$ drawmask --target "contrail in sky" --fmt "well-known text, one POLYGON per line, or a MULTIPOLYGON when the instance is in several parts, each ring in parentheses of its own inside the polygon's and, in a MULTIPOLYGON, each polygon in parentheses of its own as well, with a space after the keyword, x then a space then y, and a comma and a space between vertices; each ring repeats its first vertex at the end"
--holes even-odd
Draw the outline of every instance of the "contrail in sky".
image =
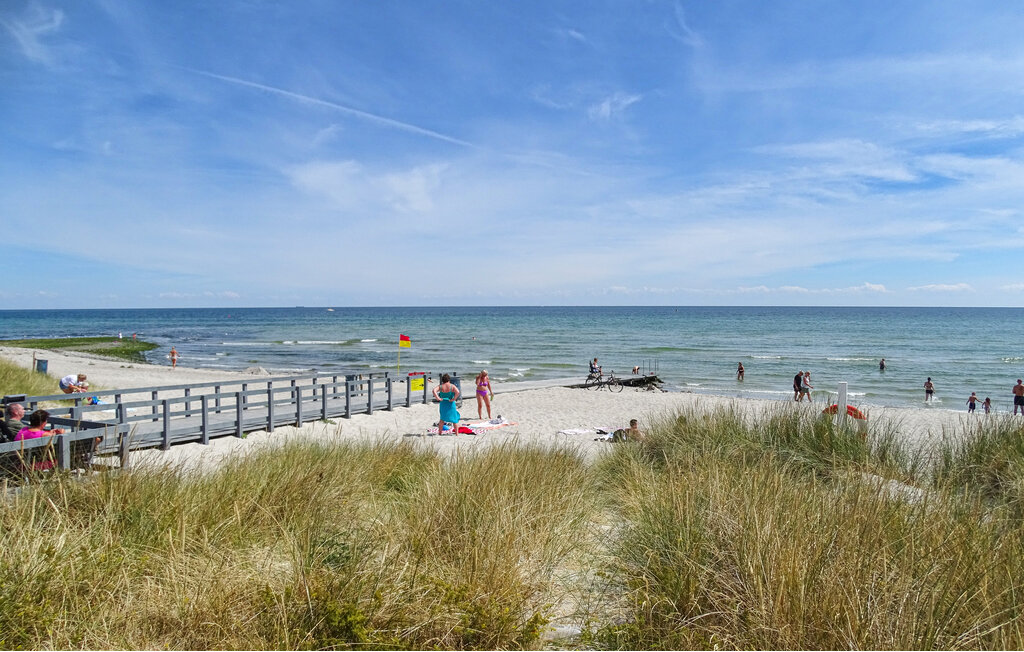
POLYGON ((482 149, 472 143, 445 135, 441 133, 399 121, 331 102, 274 87, 245 80, 200 70, 187 69, 191 72, 211 78, 272 93, 304 102, 332 108, 355 117, 387 127, 393 128, 473 149, 482 149))

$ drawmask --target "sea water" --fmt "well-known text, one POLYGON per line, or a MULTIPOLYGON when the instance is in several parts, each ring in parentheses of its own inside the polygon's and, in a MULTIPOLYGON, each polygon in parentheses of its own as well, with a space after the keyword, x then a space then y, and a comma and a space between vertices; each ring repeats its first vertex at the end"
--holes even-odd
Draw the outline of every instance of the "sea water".
POLYGON ((970 392, 991 397, 997 411, 1012 410, 1011 386, 1024 374, 1024 308, 684 307, 524 307, 336 308, 270 308, 71 310, 0 311, 0 339, 131 334, 160 345, 147 355, 154 364, 169 364, 166 354, 173 345, 182 356, 178 365, 233 370, 259 365, 275 373, 396 371, 401 352, 401 371, 454 371, 469 377, 484 368, 500 383, 585 376, 588 361, 597 356, 605 371, 627 376, 635 365, 664 379, 664 389, 740 397, 781 399, 792 396, 792 379, 797 370, 810 370, 816 401, 826 400, 841 380, 848 383, 851 402, 864 405, 923 406, 925 378, 931 377, 937 389, 931 408, 963 409, 970 392), (399 333, 411 337, 412 348, 397 348, 399 333), (735 379, 738 362, 746 367, 745 381, 735 379), (888 368, 881 373, 878 363, 884 356, 888 368))

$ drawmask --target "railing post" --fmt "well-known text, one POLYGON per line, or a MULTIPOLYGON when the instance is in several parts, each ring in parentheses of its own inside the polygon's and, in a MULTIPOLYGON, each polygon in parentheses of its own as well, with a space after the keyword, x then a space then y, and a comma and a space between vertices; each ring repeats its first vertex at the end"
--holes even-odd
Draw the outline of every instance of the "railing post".
POLYGON ((203 394, 201 398, 201 405, 202 409, 201 420, 201 443, 205 445, 209 443, 209 398, 207 394, 203 394))
POLYGON ((303 420, 302 397, 302 388, 298 386, 294 386, 294 396, 296 403, 296 427, 301 427, 303 420))
POLYGON ((392 380, 389 376, 386 376, 385 381, 386 385, 387 399, 387 411, 393 411, 394 407, 394 402, 392 380))
POLYGON ((345 411, 344 415, 346 419, 351 417, 351 408, 352 386, 353 381, 350 376, 346 376, 345 385, 345 411))
POLYGON ((235 436, 239 438, 243 437, 243 392, 235 392, 236 406, 236 431, 235 436))
POLYGON ((116 408, 116 416, 118 424, 126 424, 126 408, 124 404, 118 401, 116 408))
POLYGON ((170 447, 170 420, 169 399, 162 399, 163 421, 163 428, 161 450, 168 450, 170 447))
POLYGON ((71 464, 70 446, 69 435, 63 434, 61 435, 57 435, 57 457, 58 467, 62 470, 70 470, 71 464))
POLYGON ((366 413, 370 415, 374 414, 373 413, 373 387, 374 381, 371 375, 367 382, 367 409, 366 413))
POLYGON ((268 401, 267 433, 274 431, 274 391, 272 387, 272 382, 268 382, 268 387, 267 391, 268 401))
POLYGON ((428 400, 428 385, 429 385, 428 381, 429 375, 426 373, 424 373, 423 384, 422 400, 422 404, 427 404, 428 400))
POLYGON ((214 388, 215 390, 215 402, 216 412, 220 414, 221 402, 221 396, 220 398, 221 390, 221 386, 216 384, 214 388))
POLYGON ((130 438, 129 433, 120 432, 119 435, 118 451, 121 468, 127 468, 129 463, 130 443, 130 438))
POLYGON ((411 377, 406 377, 406 408, 411 407, 412 398, 411 381, 411 377))
POLYGON ((337 398, 338 394, 337 386, 338 380, 338 375, 333 375, 332 378, 332 398, 337 398))
POLYGON ((247 395, 246 395, 248 383, 242 383, 242 401, 243 409, 247 409, 247 395))
POLYGON ((151 392, 151 400, 153 401, 151 409, 152 409, 153 421, 157 421, 159 412, 157 402, 159 398, 159 393, 156 389, 151 392))
MULTIPOLYGON (((190 406, 192 401, 186 400, 185 403, 185 413, 186 417, 191 416, 191 410, 190 406)), ((184 390, 184 395, 186 399, 191 396, 191 388, 187 386, 184 390)))
POLYGON ((321 417, 325 422, 328 418, 328 407, 327 390, 326 385, 321 385, 320 388, 321 412, 321 417))

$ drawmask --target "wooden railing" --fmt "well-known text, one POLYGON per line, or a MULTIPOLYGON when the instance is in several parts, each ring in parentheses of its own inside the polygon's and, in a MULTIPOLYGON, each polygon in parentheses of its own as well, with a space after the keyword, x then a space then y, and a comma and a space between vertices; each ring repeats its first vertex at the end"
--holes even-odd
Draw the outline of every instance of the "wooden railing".
POLYGON ((207 444, 211 438, 226 435, 242 437, 245 433, 260 430, 271 432, 279 425, 298 425, 310 421, 372 413, 376 410, 391 410, 398 406, 429 402, 429 374, 412 377, 396 377, 386 373, 287 376, 164 386, 92 391, 84 394, 6 397, 6 401, 19 400, 31 411, 43 403, 72 400, 74 405, 47 407, 52 422, 62 419, 72 422, 94 423, 111 429, 100 445, 101 452, 118 452, 125 458, 129 450, 158 446, 165 450, 174 444, 192 442, 207 444), (422 379, 422 388, 412 389, 412 380, 422 379), (91 398, 114 400, 93 404, 91 398))

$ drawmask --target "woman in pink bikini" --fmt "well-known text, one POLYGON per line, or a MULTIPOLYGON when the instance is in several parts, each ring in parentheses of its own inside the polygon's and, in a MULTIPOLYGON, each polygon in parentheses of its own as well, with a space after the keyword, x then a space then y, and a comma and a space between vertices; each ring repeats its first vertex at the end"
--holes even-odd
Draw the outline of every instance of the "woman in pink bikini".
POLYGON ((486 405, 489 421, 491 418, 491 410, 490 399, 493 398, 493 389, 490 384, 488 374, 486 370, 482 370, 475 379, 476 387, 476 395, 478 407, 478 418, 482 419, 482 406, 486 405))

